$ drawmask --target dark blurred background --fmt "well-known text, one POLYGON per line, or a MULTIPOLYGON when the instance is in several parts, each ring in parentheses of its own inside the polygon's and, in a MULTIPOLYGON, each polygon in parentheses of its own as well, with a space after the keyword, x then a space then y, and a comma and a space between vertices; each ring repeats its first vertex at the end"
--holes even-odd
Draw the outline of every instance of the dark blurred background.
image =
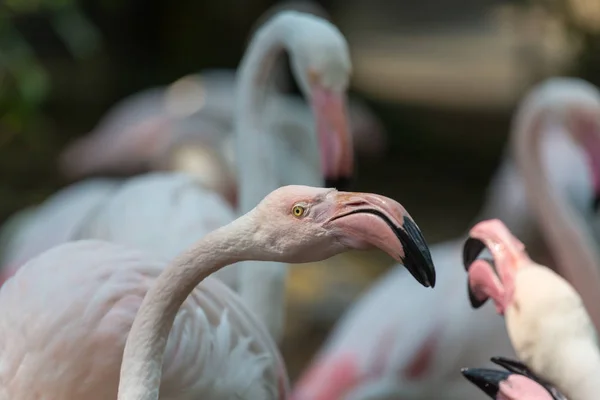
MULTIPOLYGON (((388 135, 388 147, 384 156, 358 159, 358 179, 353 189, 383 193, 402 201, 432 243, 463 232, 483 201, 484 190, 504 151, 511 113, 521 95, 537 82, 552 75, 580 76, 593 83, 600 84, 600 0, 542 0, 536 1, 468 0, 435 0, 405 1, 375 0, 318 0, 349 41, 354 67, 352 94, 366 101, 383 123, 388 135)), ((0 222, 22 207, 39 202, 68 182, 58 175, 55 158, 67 142, 90 131, 106 111, 118 100, 144 88, 171 83, 182 76, 209 68, 236 68, 257 18, 278 2, 265 0, 174 1, 156 0, 1 0, 0 5, 0 222)))

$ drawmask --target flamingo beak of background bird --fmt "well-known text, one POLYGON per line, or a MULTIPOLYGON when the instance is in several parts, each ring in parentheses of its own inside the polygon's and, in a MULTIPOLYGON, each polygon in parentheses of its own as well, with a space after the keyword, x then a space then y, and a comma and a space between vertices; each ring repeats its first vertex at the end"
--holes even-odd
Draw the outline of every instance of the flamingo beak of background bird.
POLYGON ((332 217, 327 220, 326 225, 333 225, 342 231, 343 235, 340 240, 350 247, 358 249, 379 248, 404 265, 405 267, 420 284, 426 287, 435 287, 436 273, 428 246, 419 228, 404 208, 398 202, 383 196, 365 193, 335 192, 336 209, 332 217))
POLYGON ((507 305, 511 300, 514 290, 514 280, 519 267, 531 261, 525 250, 524 246, 508 229, 500 220, 494 219, 480 222, 472 228, 463 248, 463 265, 468 274, 468 294, 473 308, 479 308, 491 297, 496 305, 497 312, 502 315, 507 305), (493 259, 478 259, 478 255, 486 248, 491 252, 493 259))
POLYGON ((509 378, 510 374, 509 372, 503 371, 479 368, 464 368, 460 370, 464 377, 479 388, 491 398, 496 400, 499 390, 500 382, 505 381, 509 378))
POLYGON ((354 160, 352 136, 348 124, 347 100, 344 93, 327 89, 318 84, 314 84, 311 91, 312 95, 311 102, 316 120, 316 128, 320 149, 320 157, 322 172, 325 179, 325 187, 334 187, 342 190, 347 189, 352 179, 354 170, 354 160))

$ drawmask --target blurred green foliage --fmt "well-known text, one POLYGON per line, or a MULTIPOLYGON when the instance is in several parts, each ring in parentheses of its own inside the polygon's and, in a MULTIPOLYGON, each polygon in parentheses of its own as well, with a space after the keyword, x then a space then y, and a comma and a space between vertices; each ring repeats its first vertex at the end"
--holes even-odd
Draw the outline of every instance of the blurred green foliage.
POLYGON ((44 107, 53 89, 51 75, 43 60, 36 53, 34 45, 28 41, 19 28, 18 23, 41 14, 48 19, 51 27, 75 61, 82 61, 92 56, 100 48, 101 40, 94 26, 83 16, 74 0, 4 0, 0 7, 0 221, 11 210, 25 204, 35 202, 44 197, 53 185, 52 168, 47 167, 53 164, 51 132, 52 126, 46 117, 44 107), (38 184, 41 177, 45 184, 38 184))

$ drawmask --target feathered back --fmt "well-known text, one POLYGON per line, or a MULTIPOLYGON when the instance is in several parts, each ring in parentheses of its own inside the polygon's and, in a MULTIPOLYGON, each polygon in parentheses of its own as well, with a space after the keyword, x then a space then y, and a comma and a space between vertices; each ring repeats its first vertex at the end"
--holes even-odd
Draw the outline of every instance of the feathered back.
MULTIPOLYGON (((143 298, 155 279, 166 265, 128 247, 95 240, 83 240, 57 246, 27 263, 0 291, 0 398, 27 400, 43 398, 47 400, 79 399, 94 400, 116 398, 120 367, 126 338, 143 298)), ((288 385, 285 368, 275 345, 260 325, 241 304, 235 294, 217 280, 208 278, 195 289, 180 309, 169 337, 164 360, 161 399, 184 400, 200 399, 221 400, 241 399, 254 400, 284 399, 288 385)))
MULTIPOLYGON (((197 184, 192 176, 181 173, 156 172, 133 178, 124 183, 93 217, 80 233, 79 239, 101 239, 141 249, 160 260, 169 261, 208 233, 232 221, 236 215, 223 198, 197 184)), ((235 276, 233 268, 227 267, 216 275, 230 285, 235 285, 235 276)))
POLYGON ((33 209, 27 209, 21 221, 17 220, 18 226, 13 229, 8 224, 7 228, 12 231, 3 247, 1 266, 15 269, 23 263, 56 245, 73 239, 77 236, 78 232, 90 217, 110 196, 120 186, 120 181, 109 179, 103 179, 97 178, 84 181, 69 186, 53 195, 41 205, 33 209))

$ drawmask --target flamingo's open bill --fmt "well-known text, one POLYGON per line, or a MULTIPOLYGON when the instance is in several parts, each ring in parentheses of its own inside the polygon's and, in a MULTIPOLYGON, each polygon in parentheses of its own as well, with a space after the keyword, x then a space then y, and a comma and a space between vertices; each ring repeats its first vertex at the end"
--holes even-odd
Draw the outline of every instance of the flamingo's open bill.
POLYGON ((463 260, 464 266, 468 273, 468 291, 471 304, 474 308, 479 308, 491 297, 494 301, 498 313, 502 315, 507 305, 511 302, 514 291, 514 281, 517 269, 525 263, 531 262, 522 243, 512 235, 505 225, 499 220, 493 219, 480 222, 471 229, 469 237, 463 246, 463 260), (486 248, 492 253, 493 259, 476 258, 486 248))
POLYGON ((336 192, 336 205, 334 214, 328 219, 327 224, 334 224, 339 228, 343 229, 345 235, 339 240, 352 242, 347 244, 354 248, 363 248, 378 247, 403 264, 416 280, 425 287, 435 287, 436 273, 428 246, 419 228, 404 208, 397 202, 387 197, 366 193, 336 192))
POLYGON ((316 121, 316 129, 320 147, 320 156, 322 172, 326 182, 326 187, 334 187, 342 190, 347 189, 353 177, 354 169, 354 160, 352 136, 348 126, 348 120, 347 101, 345 92, 327 89, 318 82, 318 78, 314 78, 317 83, 313 83, 311 91, 312 95, 311 102, 316 121))

